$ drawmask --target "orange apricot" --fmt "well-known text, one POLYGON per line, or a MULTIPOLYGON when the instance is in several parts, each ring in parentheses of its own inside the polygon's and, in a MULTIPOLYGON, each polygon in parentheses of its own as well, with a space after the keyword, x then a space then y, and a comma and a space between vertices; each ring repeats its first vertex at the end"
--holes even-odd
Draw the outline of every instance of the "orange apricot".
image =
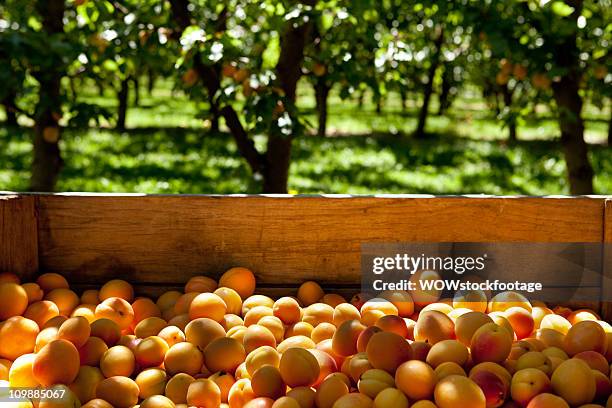
POLYGON ((216 289, 213 293, 218 296, 226 303, 227 309, 227 313, 229 314, 240 315, 242 308, 242 299, 238 293, 233 289, 225 287, 221 287, 216 289))
POLYGON ((274 300, 267 296, 263 295, 252 295, 243 301, 242 308, 242 316, 244 316, 253 308, 259 306, 265 306, 273 309, 274 300))
POLYGON ((525 309, 531 313, 532 308, 531 304, 525 296, 516 292, 508 291, 499 293, 492 298, 491 299, 488 305, 488 312, 503 312, 512 307, 521 307, 525 309))
POLYGON ((16 316, 23 315, 28 306, 28 296, 26 290, 18 284, 10 282, 0 283, 0 321, 16 316))
POLYGON ((201 293, 196 296, 191 303, 189 309, 189 316, 191 320, 199 318, 209 318, 218 322, 222 321, 227 311, 227 306, 221 297, 212 293, 201 293))
POLYGON ((278 368, 280 361, 280 355, 273 347, 269 346, 263 346, 250 352, 247 356, 245 360, 246 369, 249 375, 252 376, 256 370, 265 365, 270 365, 278 368))
POLYGON ((296 399, 289 397, 285 396, 276 400, 272 406, 272 408, 301 408, 300 404, 298 403, 296 399))
POLYGON ((360 378, 357 385, 359 392, 373 399, 384 389, 394 387, 395 383, 394 377, 386 371, 378 369, 370 369, 363 373, 360 378))
POLYGON ((32 368, 32 372, 37 381, 44 386, 50 386, 54 384, 69 384, 74 381, 78 373, 80 364, 78 351, 73 344, 68 341, 59 339, 51 342, 42 348, 36 355, 32 368))
POLYGON ((185 373, 178 373, 168 380, 166 384, 164 393, 166 397, 170 398, 175 404, 183 404, 187 402, 187 395, 188 389, 190 384, 196 380, 190 375, 185 373))
POLYGON ((137 298, 132 304, 132 308, 134 312, 133 326, 136 326, 138 323, 147 318, 154 317, 161 318, 162 314, 159 308, 151 299, 145 298, 137 298))
POLYGON ((364 330, 360 333, 357 339, 356 348, 357 346, 357 352, 365 352, 366 350, 367 344, 371 338, 374 334, 382 331, 383 330, 376 326, 370 326, 364 330))
POLYGON ((305 306, 308 306, 319 301, 324 295, 324 291, 319 284, 313 281, 306 281, 298 288, 297 297, 301 304, 305 306))
POLYGON ((414 329, 414 338, 418 341, 425 341, 431 344, 444 340, 455 339, 455 326, 452 320, 446 315, 438 311, 427 311, 420 314, 414 329))
POLYGON ((135 360, 134 353, 127 347, 119 345, 110 348, 103 354, 100 360, 100 368, 105 376, 106 377, 119 376, 123 376, 127 377, 131 376, 135 368, 135 360))
POLYGON ((279 369, 270 365, 266 365, 261 367, 255 371, 251 379, 251 386, 256 397, 266 397, 274 399, 277 399, 285 395, 286 390, 286 386, 281 376, 279 369))
POLYGON ((71 390, 82 403, 85 403, 96 398, 96 389, 98 385, 104 378, 104 376, 99 368, 83 365, 82 364, 75 379, 69 386, 71 390))
POLYGON ((101 339, 93 336, 88 338, 84 344, 78 349, 80 358, 81 365, 98 366, 100 362, 102 355, 109 349, 105 342, 101 339))
POLYGON ((480 408, 486 406, 486 401, 484 393, 478 385, 467 377, 456 375, 452 375, 443 379, 435 385, 434 396, 436 405, 440 408, 454 408, 460 406, 466 408, 480 408))
POLYGON ((176 408, 175 404, 168 398, 162 395, 154 395, 147 398, 140 403, 140 408, 176 408))
POLYGON ((81 295, 80 300, 82 304, 90 304, 95 305, 99 304, 100 300, 99 299, 99 291, 95 289, 89 289, 84 291, 81 295))
POLYGON ((33 352, 35 348, 37 337, 39 333, 38 325, 32 320, 19 316, 14 316, 3 322, 0 326, 0 358, 14 360, 21 355, 33 352))
POLYGON ((240 295, 243 300, 254 294, 256 284, 256 280, 252 271, 243 267, 233 267, 226 271, 219 280, 219 286, 233 289, 240 295))
POLYGON ((33 373, 32 368, 37 355, 32 353, 22 355, 15 360, 10 367, 8 374, 8 382, 11 387, 29 387, 34 388, 40 385, 33 373))
POLYGON ((135 381, 139 388, 139 398, 144 399, 148 398, 154 395, 162 395, 165 391, 167 380, 167 372, 159 368, 149 368, 142 371, 136 376, 135 381))
POLYGON ((128 329, 132 324, 134 317, 134 312, 130 304, 124 299, 117 297, 111 297, 102 301, 96 308, 95 313, 96 319, 106 318, 115 322, 123 330, 128 329))
POLYGON ((390 373, 394 373, 398 366, 412 358, 413 354, 410 344, 402 337, 394 333, 388 332, 381 332, 373 335, 368 343, 366 350, 368 359, 373 367, 385 370, 390 373))
POLYGON ((179 291, 174 290, 165 292, 157 299, 156 304, 162 312, 172 309, 174 309, 175 304, 182 295, 179 291))
POLYGON ((426 363, 416 360, 410 360, 400 365, 395 372, 395 381, 396 387, 406 394, 411 400, 430 399, 433 395, 437 380, 434 370, 426 363))
POLYGON ((255 306, 250 308, 248 312, 244 315, 244 323, 247 327, 253 324, 257 324, 263 317, 269 316, 273 316, 273 311, 271 307, 265 306, 255 306))
POLYGON ((56 304, 50 301, 44 300, 42 301, 34 302, 28 306, 23 315, 25 317, 36 322, 39 327, 43 327, 45 323, 49 320, 54 317, 59 316, 59 309, 56 304))
POLYGON ((287 338, 298 336, 302 336, 311 337, 314 327, 310 323, 304 322, 299 322, 292 325, 286 327, 285 336, 287 338))
POLYGON ((57 338, 67 340, 73 343, 78 348, 82 347, 90 336, 91 332, 91 328, 88 320, 83 317, 80 316, 76 317, 72 317, 63 322, 58 331, 57 338))
POLYGON ((114 321, 110 319, 104 318, 100 318, 92 322, 90 326, 90 336, 94 336, 100 338, 110 347, 114 346, 119 340, 121 336, 121 330, 118 324, 114 321))
POLYGON ((466 372, 461 366, 454 362, 445 362, 440 364, 436 367, 434 371, 438 380, 438 381, 450 375, 461 375, 466 376, 466 372))
POLYGON ((607 376, 610 374, 610 367, 605 357, 601 354, 594 351, 590 350, 588 351, 584 351, 574 355, 573 358, 581 359, 587 363, 591 369, 600 371, 607 376))
POLYGON ((310 324, 314 327, 322 323, 332 323, 333 319, 334 308, 324 303, 315 303, 308 306, 302 310, 302 321, 310 324))
POLYGON ((544 393, 537 395, 531 399, 527 405, 527 408, 570 408, 566 401, 560 397, 550 393, 544 393))
POLYGON ((186 340, 199 348, 199 350, 203 352, 210 342, 219 338, 225 337, 226 333, 222 326, 217 322, 208 318, 200 318, 192 321, 186 326, 185 331, 186 340))
POLYGON ((357 342, 360 335, 366 328, 359 320, 349 320, 342 323, 335 332, 332 338, 332 349, 337 355, 344 356, 354 355, 357 351, 357 342))
POLYGON ((168 345, 163 339, 158 336, 151 336, 144 339, 135 346, 134 355, 136 361, 141 368, 155 367, 161 364, 164 360, 166 353, 169 349, 168 345))
POLYGON ((209 277, 200 275, 201 276, 195 276, 189 279, 185 285, 184 290, 185 293, 193 292, 202 293, 209 293, 214 291, 218 286, 217 282, 213 279, 209 277))
POLYGON ((478 372, 468 378, 479 386, 485 396, 486 406, 491 408, 500 407, 506 400, 509 389, 504 380, 496 374, 490 371, 483 371, 478 372))
POLYGON ((474 311, 463 314, 456 319, 455 324, 455 331, 457 339, 462 343, 468 347, 471 343, 472 337, 478 328, 488 323, 492 323, 493 321, 489 316, 481 312, 474 311))
POLYGON ((531 312, 522 307, 511 307, 505 310, 505 315, 512 327, 514 332, 519 340, 530 336, 534 329, 535 323, 533 318, 531 312))
POLYGON ((324 380, 318 388, 315 398, 316 404, 318 408, 332 408, 336 401, 343 396, 349 393, 349 386, 343 381, 335 376, 324 380))
POLYGON ((334 308, 334 312, 332 318, 332 322, 337 328, 346 321, 351 320, 361 320, 361 315, 359 310, 353 305, 348 303, 344 303, 339 305, 334 308))
POLYGON ((45 293, 48 293, 55 289, 65 289, 69 288, 68 282, 62 275, 55 273, 46 273, 39 276, 36 282, 45 293))
POLYGON ((208 377, 212 380, 219 386, 221 393, 221 403, 228 403, 229 392, 231 388, 236 381, 234 377, 230 374, 225 372, 218 372, 208 377))
POLYGON ((72 311, 77 307, 80 301, 79 297, 72 290, 64 288, 59 288, 53 290, 45 295, 45 300, 49 300, 55 303, 60 311, 60 315, 62 315, 67 317, 71 315, 72 311))
POLYGON ((375 398, 373 404, 373 408, 383 408, 387 407, 402 408, 409 408, 409 402, 406 396, 402 392, 395 388, 386 388, 379 393, 375 398))
POLYGON ((320 368, 317 358, 313 354, 306 350, 301 348, 289 348, 282 354, 279 365, 280 372, 283 380, 289 387, 305 386, 309 386, 315 383, 319 376, 320 368))
POLYGON ((164 366, 166 370, 171 376, 182 372, 194 376, 200 371, 204 362, 204 358, 203 354, 196 345, 188 342, 182 342, 174 345, 166 352, 164 360, 164 366))
MULTIPOLYGON (((424 289, 417 289, 409 292, 414 302, 415 308, 418 310, 426 306, 439 300, 442 291, 436 289, 432 287, 433 288, 428 290, 424 289)), ((442 279, 437 271, 420 270, 413 274, 410 279, 410 282, 413 282, 416 287, 421 288, 419 281, 429 281, 434 282, 442 279)))
POLYGON ((321 303, 325 303, 334 308, 339 305, 343 303, 346 303, 346 300, 342 295, 334 293, 329 293, 331 294, 325 294, 320 300, 321 303))
POLYGON ((28 303, 30 304, 42 300, 44 296, 44 292, 43 291, 38 284, 34 283, 23 283, 25 284, 21 285, 24 290, 25 290, 28 297, 28 303))
POLYGON ((249 353, 255 349, 262 346, 269 346, 276 347, 276 340, 274 336, 271 331, 264 327, 257 324, 255 324, 248 327, 245 332, 243 339, 243 343, 246 353, 249 353))
POLYGON ((216 408, 220 406, 221 402, 221 391, 217 384, 213 381, 209 379, 199 379, 189 384, 187 395, 187 404, 190 406, 194 406, 202 408, 216 408))
POLYGON ((376 321, 375 326, 379 327, 384 331, 392 332, 397 334, 405 338, 408 336, 408 328, 404 319, 398 316, 394 315, 386 315, 381 317, 376 321))
POLYGON ((138 386, 135 381, 127 377, 119 376, 112 376, 114 377, 107 378, 99 383, 96 389, 96 397, 105 401, 112 405, 115 408, 130 408, 137 404, 138 400, 139 390, 138 386))
POLYGON ((336 328, 333 324, 324 322, 316 326, 311 333, 311 337, 314 342, 318 343, 324 340, 333 338, 336 328))
POLYGON ((414 312, 414 302, 410 294, 406 291, 385 291, 380 293, 379 297, 387 300, 393 304, 398 310, 398 315, 401 317, 407 317, 411 316, 414 312))
POLYGON ((134 297, 134 291, 132 286, 127 282, 123 280, 119 279, 114 279, 116 280, 111 280, 104 284, 99 291, 98 299, 102 302, 109 298, 116 297, 120 298, 128 302, 132 302, 134 297))
POLYGON ((377 320, 386 315, 398 315, 398 309, 394 304, 390 302, 385 299, 379 298, 373 298, 364 303, 360 310, 361 318, 362 323, 367 326, 371 326, 375 324, 377 320))
POLYGON ((158 332, 158 336, 162 338, 168 345, 170 347, 178 343, 187 341, 185 335, 181 329, 175 326, 167 326, 158 332))
POLYGON ((564 340, 564 349, 568 354, 569 356, 573 356, 583 351, 594 351, 600 353, 604 353, 607 348, 607 336, 602 326, 595 322, 586 320, 577 323, 569 329, 564 340))
POLYGON ((167 322, 163 319, 159 317, 153 316, 151 317, 145 318, 137 323, 134 328, 134 334, 139 338, 143 338, 151 336, 155 336, 159 334, 159 332, 167 326, 167 322))
MULTIPOLYGON (((512 378, 510 390, 512 399, 522 406, 526 406, 536 395, 550 391, 551 387, 550 381, 547 375, 540 370, 533 368, 526 368, 516 372, 512 378)), ((593 385, 593 393, 594 391, 594 383, 593 385)))
MULTIPOLYGON (((591 402, 595 396, 596 390, 596 385, 595 378, 590 367, 581 359, 572 358, 562 362, 555 370, 551 378, 551 382, 554 392, 574 407, 591 402)), ((588 323, 586 321, 580 323, 588 323)))
POLYGON ((463 366, 467 361, 469 357, 469 352, 466 346, 456 340, 443 340, 433 345, 426 357, 426 362, 434 368, 438 367, 441 364, 447 362, 454 362, 461 366, 463 366))
POLYGON ((113 406, 107 402, 101 399, 97 398, 93 399, 81 406, 81 408, 113 408, 113 406))
POLYGON ((504 362, 510 353, 512 345, 512 339, 508 331, 502 327, 494 323, 487 323, 479 328, 473 335, 470 348, 473 361, 476 363, 487 361, 494 362, 504 362))
POLYGON ((276 347, 279 353, 284 353, 287 349, 296 347, 299 348, 309 349, 317 347, 314 343, 311 338, 301 335, 296 336, 288 337, 276 347))
POLYGON ((241 408, 247 403, 256 397, 252 389, 250 379, 240 379, 231 387, 228 396, 228 403, 230 408, 241 408))
POLYGON ((334 403, 333 408, 372 408, 373 401, 367 396, 357 392, 353 392, 342 396, 334 403))
POLYGON ((222 337, 223 338, 218 338, 210 342, 204 351, 204 355, 206 367, 213 372, 222 371, 233 373, 240 364, 245 360, 246 354, 244 347, 240 342, 232 338, 222 337))

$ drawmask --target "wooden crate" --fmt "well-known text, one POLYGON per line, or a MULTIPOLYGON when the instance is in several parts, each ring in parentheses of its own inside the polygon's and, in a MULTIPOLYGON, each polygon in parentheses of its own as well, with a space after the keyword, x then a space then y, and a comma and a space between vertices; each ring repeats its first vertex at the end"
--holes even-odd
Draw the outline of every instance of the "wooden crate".
MULTIPOLYGON (((154 296, 170 288, 180 288, 190 276, 203 274, 215 277, 231 266, 242 265, 255 270, 261 291, 275 295, 291 293, 303 280, 314 279, 329 289, 347 293, 357 291, 360 283, 360 243, 368 242, 612 242, 612 199, 604 197, 557 198, 388 196, 372 197, 319 196, 314 197, 264 196, 153 196, 131 195, 0 195, 0 271, 14 271, 27 280, 42 272, 60 272, 81 289, 115 277, 122 277, 132 282, 141 294, 154 296)), ((612 270, 603 271, 602 290, 611 291, 612 270)), ((596 305, 607 317, 612 317, 612 308, 607 304, 596 305)), ((593 295, 595 303, 601 297, 599 292, 593 295)))

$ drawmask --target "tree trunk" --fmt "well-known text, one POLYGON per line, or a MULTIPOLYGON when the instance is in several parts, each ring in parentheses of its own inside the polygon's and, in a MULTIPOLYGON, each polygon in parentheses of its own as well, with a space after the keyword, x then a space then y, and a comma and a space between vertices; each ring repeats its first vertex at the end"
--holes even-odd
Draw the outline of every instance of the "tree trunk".
POLYGON ((358 102, 358 109, 361 110, 363 109, 365 96, 365 91, 363 90, 361 90, 359 94, 357 104, 358 102))
POLYGON ((402 112, 406 112, 408 107, 408 97, 407 92, 403 87, 400 91, 401 103, 402 108, 402 112))
POLYGON ((315 84, 315 89, 316 103, 318 118, 318 136, 325 137, 327 128, 328 106, 328 98, 330 90, 330 87, 327 83, 324 77, 318 77, 315 84))
POLYGON ((508 139, 511 142, 517 142, 517 124, 516 117, 512 111, 513 99, 513 90, 510 89, 507 84, 502 87, 502 92, 505 106, 510 112, 510 116, 508 119, 507 124, 509 132, 508 139))
POLYGON ((133 105, 137 107, 138 106, 140 105, 140 90, 139 83, 140 85, 139 77, 138 75, 134 75, 136 76, 132 77, 132 81, 134 89, 134 96, 133 105))
POLYGON ((219 133, 219 122, 220 114, 219 103, 215 96, 209 94, 208 98, 210 107, 210 121, 211 123, 210 128, 211 132, 215 133, 219 133))
POLYGON ((443 68, 442 81, 440 93, 439 98, 439 105, 437 114, 440 116, 445 115, 446 111, 450 106, 450 92, 452 85, 451 79, 452 75, 452 67, 448 65, 443 68))
MULTIPOLYGON (((553 93, 558 109, 558 120, 561 133, 561 142, 564 150, 571 194, 576 195, 593 194, 593 170, 588 158, 588 147, 584 139, 584 123, 581 115, 583 106, 583 101, 579 91, 579 86, 581 78, 579 55, 575 31, 563 38, 556 38, 555 62, 558 67, 564 69, 565 73, 561 76, 559 81, 553 83, 553 93)), ((575 9, 570 18, 576 21, 582 10, 582 0, 576 0, 567 2, 575 9)), ((576 24, 573 24, 574 30, 576 30, 576 24)))
POLYGON ((118 102, 118 109, 117 118, 116 129, 120 131, 124 131, 125 129, 126 119, 128 107, 129 93, 129 86, 130 78, 126 78, 121 81, 120 89, 117 94, 118 102))
MULTIPOLYGON (((39 192, 53 191, 59 174, 63 165, 59 146, 60 130, 58 123, 61 112, 61 79, 65 73, 57 70, 47 68, 41 71, 33 73, 40 85, 39 101, 36 109, 34 131, 32 172, 30 186, 30 190, 39 192)), ((55 34, 63 32, 63 19, 65 8, 65 0, 39 0, 36 6, 42 18, 42 30, 46 33, 48 38, 55 34)))
POLYGON ((419 113, 417 128, 414 135, 417 139, 421 139, 425 138, 425 131, 430 101, 433 91, 435 75, 439 65, 442 45, 444 40, 444 33, 442 28, 440 27, 433 45, 434 49, 430 66, 428 72, 427 78, 428 78, 427 82, 424 86, 423 95, 423 103, 419 113))
POLYGON ((152 94, 154 88, 156 77, 155 73, 151 67, 148 71, 147 91, 149 97, 153 95, 152 94))
POLYGON ((15 100, 16 96, 14 90, 10 90, 2 102, 6 113, 6 117, 5 126, 18 126, 15 100))
POLYGON ((381 114, 382 112, 382 95, 379 95, 379 94, 375 96, 375 110, 377 114, 381 114))

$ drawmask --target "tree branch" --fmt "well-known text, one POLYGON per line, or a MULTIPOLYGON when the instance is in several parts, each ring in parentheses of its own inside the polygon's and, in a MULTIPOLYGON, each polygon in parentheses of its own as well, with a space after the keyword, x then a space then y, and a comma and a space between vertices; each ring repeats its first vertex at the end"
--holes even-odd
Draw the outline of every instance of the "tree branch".
POLYGON ((248 135, 243 126, 235 110, 230 105, 226 105, 220 110, 236 142, 241 155, 246 159, 253 173, 264 174, 265 160, 264 156, 258 152, 252 139, 248 135))

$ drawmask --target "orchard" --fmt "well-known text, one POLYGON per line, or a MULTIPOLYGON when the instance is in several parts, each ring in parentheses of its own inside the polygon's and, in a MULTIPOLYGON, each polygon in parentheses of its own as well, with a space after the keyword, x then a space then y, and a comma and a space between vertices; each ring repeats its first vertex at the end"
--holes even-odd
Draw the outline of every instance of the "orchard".
POLYGON ((605 193, 610 189, 611 96, 610 15, 612 8, 609 0, 374 1, 288 0, 279 1, 145 0, 6 0, 0 6, 0 120, 4 118, 0 136, 8 147, 1 158, 6 164, 0 174, 4 190, 81 190, 218 193, 245 191, 253 193, 320 192, 413 192, 519 194, 580 194, 605 193), (472 164, 491 172, 489 183, 474 179, 472 164), (373 176, 371 169, 360 170, 374 160, 382 177, 373 176), (329 135, 352 135, 347 146, 329 135), (340 158, 347 150, 357 157, 354 163, 340 158), (371 146, 382 133, 382 146, 371 146), (432 171, 440 178, 431 182, 432 171))
POLYGON ((218 281, 206 276, 191 277, 182 290, 168 290, 156 298, 138 296, 131 284, 119 279, 77 292, 62 275, 45 272, 33 282, 21 282, 18 276, 10 273, 0 274, 0 389, 9 399, 8 388, 62 392, 60 398, 50 396, 2 403, 3 407, 167 408, 171 407, 322 408, 389 407, 452 408, 459 407, 480 408, 511 407, 546 408, 612 406, 612 384, 610 377, 612 327, 591 310, 566 308, 529 300, 517 292, 486 293, 481 291, 441 299, 439 291, 385 291, 373 297, 361 292, 346 300, 341 294, 326 292, 315 281, 304 282, 294 295, 274 298, 258 293, 255 275, 248 268, 234 267, 225 272, 218 281))

